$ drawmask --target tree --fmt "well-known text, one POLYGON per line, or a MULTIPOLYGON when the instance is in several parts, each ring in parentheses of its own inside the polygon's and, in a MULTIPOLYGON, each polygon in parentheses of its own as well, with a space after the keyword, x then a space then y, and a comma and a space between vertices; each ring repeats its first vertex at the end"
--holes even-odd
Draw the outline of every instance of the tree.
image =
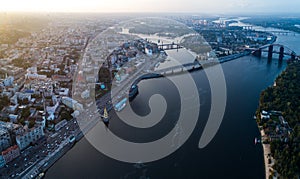
POLYGON ((6 96, 0 96, 0 110, 1 110, 5 107, 9 105, 10 102, 8 97, 6 96))
POLYGON ((25 119, 29 117, 30 115, 30 109, 31 108, 27 107, 23 109, 22 108, 21 117, 25 119))

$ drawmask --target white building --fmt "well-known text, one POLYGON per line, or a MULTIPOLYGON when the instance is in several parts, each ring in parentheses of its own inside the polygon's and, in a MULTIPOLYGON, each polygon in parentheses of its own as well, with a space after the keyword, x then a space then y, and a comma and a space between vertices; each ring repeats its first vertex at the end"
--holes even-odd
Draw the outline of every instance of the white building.
POLYGON ((30 79, 34 80, 32 79, 43 80, 47 78, 47 76, 45 75, 39 75, 37 72, 37 67, 32 67, 27 69, 27 74, 26 72, 25 77, 26 79, 30 79))
POLYGON ((9 115, 10 122, 17 123, 17 122, 19 118, 19 116, 18 115, 10 114, 9 115))
POLYGON ((3 85, 6 86, 12 86, 14 81, 14 77, 11 76, 7 77, 7 78, 3 80, 3 85))
POLYGON ((37 74, 37 67, 31 67, 27 69, 27 74, 37 74))
POLYGON ((9 113, 15 113, 17 109, 17 107, 20 105, 16 104, 14 105, 10 105, 7 109, 9 113))
POLYGON ((67 88, 60 88, 59 95, 62 96, 68 96, 69 92, 69 89, 67 88))
POLYGON ((29 102, 31 99, 31 93, 16 92, 15 94, 19 100, 22 100, 27 99, 29 102))
POLYGON ((46 107, 46 111, 48 114, 50 118, 47 119, 49 120, 54 120, 54 114, 57 109, 58 109, 59 105, 58 101, 54 106, 48 106, 46 107))
POLYGON ((18 104, 18 100, 17 95, 14 95, 14 96, 10 98, 10 103, 14 104, 18 104))
POLYGON ((17 145, 19 146, 20 150, 22 150, 29 146, 30 144, 31 143, 36 141, 42 137, 43 136, 44 136, 43 126, 37 126, 39 127, 34 127, 30 129, 29 129, 22 134, 21 135, 17 135, 16 138, 17 145))
POLYGON ((261 119, 270 119, 270 114, 266 111, 263 110, 260 115, 261 117, 261 119))
POLYGON ((42 118, 37 118, 35 121, 35 122, 38 126, 42 126, 43 129, 45 129, 46 125, 46 118, 44 117, 40 117, 42 118))
POLYGON ((66 105, 68 107, 74 109, 72 110, 77 110, 82 111, 83 109, 83 105, 81 104, 77 101, 71 98, 67 97, 62 97, 62 103, 66 105))

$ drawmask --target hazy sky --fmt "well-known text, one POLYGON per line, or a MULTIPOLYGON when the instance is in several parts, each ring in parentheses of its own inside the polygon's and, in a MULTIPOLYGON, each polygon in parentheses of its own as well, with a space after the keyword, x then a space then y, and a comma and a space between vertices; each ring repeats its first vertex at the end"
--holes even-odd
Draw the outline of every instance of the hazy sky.
POLYGON ((214 13, 255 12, 265 12, 269 13, 278 12, 288 12, 295 13, 300 12, 300 0, 0 0, 0 11, 24 11, 47 12, 123 12, 190 12, 207 13, 211 12, 214 13))

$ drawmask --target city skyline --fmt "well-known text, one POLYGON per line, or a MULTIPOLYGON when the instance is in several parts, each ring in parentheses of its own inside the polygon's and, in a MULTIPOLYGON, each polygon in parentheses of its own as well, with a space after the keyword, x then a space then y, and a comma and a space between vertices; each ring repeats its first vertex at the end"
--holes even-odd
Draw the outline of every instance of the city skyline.
POLYGON ((23 1, 17 0, 12 0, 10 1, 2 1, 1 3, 0 12, 105 12, 103 13, 110 12, 169 12, 214 13, 288 13, 298 13, 297 7, 300 7, 300 2, 296 1, 289 1, 288 3, 280 1, 275 1, 267 0, 263 1, 255 0, 229 0, 225 1, 221 0, 202 0, 198 1, 192 0, 173 0, 171 1, 167 0, 163 1, 155 0, 146 0, 142 1, 132 0, 128 0, 124 1, 120 0, 104 0, 98 1, 88 0, 84 1, 78 0, 71 1, 53 0, 44 0, 46 1, 32 0, 23 1))

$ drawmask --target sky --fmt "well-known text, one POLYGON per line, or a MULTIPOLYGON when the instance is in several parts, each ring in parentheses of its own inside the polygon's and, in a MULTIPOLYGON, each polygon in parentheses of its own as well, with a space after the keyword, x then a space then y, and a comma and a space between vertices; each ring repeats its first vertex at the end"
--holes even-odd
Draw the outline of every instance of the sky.
POLYGON ((3 12, 184 12, 213 13, 242 13, 240 12, 249 13, 263 12, 270 13, 299 13, 300 0, 227 0, 0 0, 0 11, 3 12))

